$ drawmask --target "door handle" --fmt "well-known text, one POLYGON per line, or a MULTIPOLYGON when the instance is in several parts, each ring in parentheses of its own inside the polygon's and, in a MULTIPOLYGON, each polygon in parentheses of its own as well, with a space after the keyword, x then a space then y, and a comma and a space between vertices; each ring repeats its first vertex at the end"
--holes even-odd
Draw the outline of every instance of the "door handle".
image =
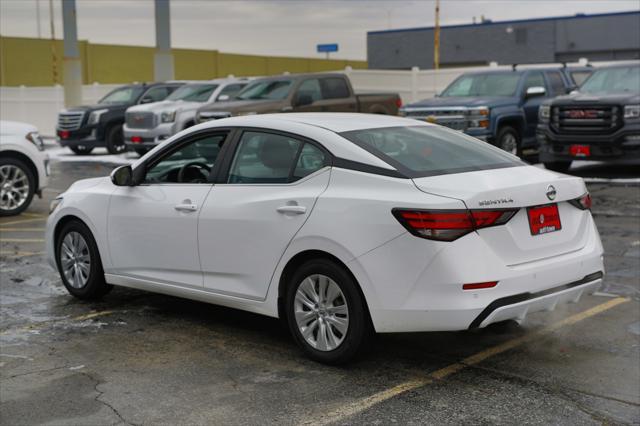
POLYGON ((178 211, 188 212, 192 212, 197 211, 198 207, 196 204, 189 203, 187 202, 188 203, 183 203, 175 205, 174 209, 178 211))
POLYGON ((277 208, 277 212, 284 214, 294 214, 298 215, 307 213, 306 212, 306 208, 305 206, 293 205, 286 205, 277 208))

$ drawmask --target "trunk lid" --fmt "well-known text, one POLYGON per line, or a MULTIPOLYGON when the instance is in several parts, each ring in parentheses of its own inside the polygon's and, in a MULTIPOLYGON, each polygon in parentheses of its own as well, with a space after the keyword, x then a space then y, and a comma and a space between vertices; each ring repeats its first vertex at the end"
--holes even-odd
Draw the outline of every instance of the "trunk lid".
POLYGON ((422 192, 458 199, 465 203, 468 208, 474 210, 489 210, 513 208, 520 208, 517 213, 507 224, 481 229, 476 231, 489 247, 508 265, 515 265, 559 255, 581 249, 587 242, 589 219, 588 211, 581 210, 567 202, 588 192, 581 178, 558 174, 530 166, 522 166, 420 178, 413 179, 415 184, 422 192), (557 203, 560 217, 561 229, 557 231, 539 235, 531 235, 527 207, 557 203), (556 192, 553 201, 547 195, 548 192, 556 192))

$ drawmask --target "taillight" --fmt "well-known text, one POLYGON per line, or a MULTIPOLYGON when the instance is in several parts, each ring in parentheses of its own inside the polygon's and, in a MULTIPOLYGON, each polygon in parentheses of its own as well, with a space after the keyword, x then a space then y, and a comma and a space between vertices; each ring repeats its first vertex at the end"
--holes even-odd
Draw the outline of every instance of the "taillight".
POLYGON ((507 223, 516 213, 519 209, 491 210, 434 210, 430 211, 403 209, 393 209, 392 213, 409 232, 416 236, 428 239, 443 241, 452 241, 478 229, 507 223))
POLYGON ((576 199, 570 200, 569 199, 569 203, 582 210, 587 210, 591 209, 592 205, 592 199, 589 193, 586 193, 586 194, 576 199))
POLYGON ((141 143, 142 141, 142 137, 138 136, 132 136, 130 139, 132 143, 141 143))
POLYGON ((397 108, 401 108, 403 104, 402 101, 402 99, 398 97, 396 100, 396 104, 397 108))

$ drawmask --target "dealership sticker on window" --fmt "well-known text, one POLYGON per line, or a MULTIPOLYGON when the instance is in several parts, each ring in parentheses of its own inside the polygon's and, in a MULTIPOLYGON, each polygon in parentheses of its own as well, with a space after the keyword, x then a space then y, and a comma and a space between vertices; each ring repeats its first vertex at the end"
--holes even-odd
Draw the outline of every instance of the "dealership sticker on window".
POLYGON ((562 229, 560 220, 558 207, 556 203, 542 206, 532 207, 527 209, 531 234, 534 236, 537 235, 558 231, 562 229))

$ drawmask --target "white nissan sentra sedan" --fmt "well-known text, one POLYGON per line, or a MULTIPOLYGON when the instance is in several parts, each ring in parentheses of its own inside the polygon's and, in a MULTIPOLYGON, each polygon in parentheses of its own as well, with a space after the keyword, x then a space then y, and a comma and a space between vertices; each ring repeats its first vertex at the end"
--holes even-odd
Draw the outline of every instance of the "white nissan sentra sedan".
POLYGON ((590 211, 591 199, 582 179, 528 166, 512 155, 454 130, 403 118, 360 114, 310 114, 249 115, 204 123, 176 134, 132 165, 116 168, 110 177, 80 180, 53 202, 47 226, 47 251, 51 265, 57 268, 69 293, 82 299, 96 299, 118 285, 189 298, 286 319, 296 341, 311 358, 326 363, 345 362, 359 353, 373 333, 458 330, 472 329, 507 320, 522 321, 528 313, 553 309, 560 303, 575 301, 599 287, 604 273, 601 241, 590 211))

